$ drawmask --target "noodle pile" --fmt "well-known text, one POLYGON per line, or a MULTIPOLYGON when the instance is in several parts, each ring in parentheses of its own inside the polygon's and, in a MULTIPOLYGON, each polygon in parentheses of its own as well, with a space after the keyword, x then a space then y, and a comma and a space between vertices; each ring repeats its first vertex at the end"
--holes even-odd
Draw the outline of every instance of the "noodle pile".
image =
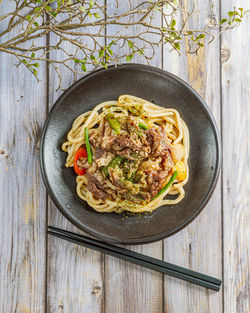
MULTIPOLYGON (((77 150, 85 144, 84 129, 88 128, 90 134, 92 135, 100 130, 103 125, 105 116, 111 113, 117 116, 129 116, 129 109, 140 106, 141 112, 138 118, 144 123, 146 119, 148 127, 158 127, 163 124, 167 130, 167 135, 170 145, 173 149, 178 146, 182 146, 184 152, 181 161, 185 168, 185 176, 180 179, 176 178, 171 186, 163 193, 148 203, 143 205, 126 200, 120 199, 115 200, 107 199, 105 201, 95 198, 95 195, 87 189, 88 180, 86 175, 78 175, 76 179, 77 187, 76 186, 77 195, 86 202, 94 209, 99 212, 115 212, 119 213, 123 211, 127 211, 136 213, 141 212, 150 212, 164 205, 173 205, 178 203, 184 198, 185 194, 183 186, 187 183, 189 176, 188 160, 189 152, 189 134, 187 126, 175 109, 165 108, 136 97, 128 95, 123 95, 118 98, 118 101, 106 101, 96 106, 93 110, 82 114, 76 118, 67 136, 67 141, 63 143, 62 150, 68 153, 65 167, 74 167, 74 157, 77 150)), ((167 177, 165 186, 171 178, 173 172, 170 171, 167 177)), ((111 188, 114 188, 110 182, 111 188)), ((94 147, 92 147, 94 153, 94 147)))

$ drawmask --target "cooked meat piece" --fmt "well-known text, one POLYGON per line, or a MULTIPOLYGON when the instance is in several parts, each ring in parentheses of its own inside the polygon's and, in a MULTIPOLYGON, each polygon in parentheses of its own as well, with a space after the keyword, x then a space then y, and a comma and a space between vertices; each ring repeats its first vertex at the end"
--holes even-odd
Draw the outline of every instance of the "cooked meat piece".
POLYGON ((105 151, 99 147, 97 147, 95 153, 95 159, 100 159, 103 155, 105 151))
POLYGON ((111 137, 103 137, 101 145, 101 148, 108 151, 112 148, 111 147, 113 141, 113 137, 109 136, 111 137))
POLYGON ((146 145, 142 145, 141 141, 137 140, 137 141, 130 138, 125 135, 121 135, 114 138, 111 147, 111 151, 112 151, 116 154, 124 157, 127 159, 131 160, 135 160, 148 157, 149 155, 149 147, 146 145))
POLYGON ((89 174, 94 174, 97 170, 97 164, 94 162, 91 164, 88 163, 87 158, 84 159, 86 160, 84 166, 84 167, 87 171, 89 174))
POLYGON ((104 129, 105 125, 103 123, 102 126, 98 128, 98 130, 94 128, 89 130, 89 140, 91 144, 95 147, 99 147, 102 141, 102 140, 104 133, 104 129))
POLYGON ((159 191, 163 188, 163 183, 165 182, 167 175, 168 177, 168 172, 160 170, 161 171, 153 171, 147 172, 147 176, 146 180, 148 184, 150 195, 151 193, 151 197, 152 197, 156 196, 159 191))
POLYGON ((110 144, 112 140, 112 129, 109 124, 109 123, 106 122, 101 125, 103 126, 99 128, 97 132, 95 129, 91 129, 89 132, 89 140, 92 145, 97 148, 98 147, 99 147, 105 150, 106 149, 108 150, 110 144))
POLYGON ((156 196, 157 194, 163 187, 164 182, 165 182, 169 172, 173 166, 173 162, 169 150, 167 150, 166 153, 162 159, 161 165, 161 169, 157 170, 146 171, 147 176, 146 180, 148 184, 149 188, 149 191, 152 197, 156 196))
POLYGON ((114 157, 114 155, 112 153, 105 151, 104 152, 100 158, 95 161, 100 169, 103 166, 109 165, 108 164, 114 157))
POLYGON ((106 123, 105 121, 103 135, 101 142, 101 148, 105 150, 110 150, 111 145, 113 140, 112 133, 112 129, 107 121, 106 123))
POLYGON ((157 128, 155 127, 153 127, 146 131, 147 139, 148 142, 151 148, 151 153, 152 157, 156 157, 163 156, 167 153, 170 152, 170 148, 168 144, 166 142, 166 137, 167 137, 165 128, 166 127, 162 126, 157 128))
POLYGON ((172 159, 170 151, 168 150, 164 156, 162 161, 162 165, 165 172, 169 172, 172 168, 174 165, 174 163, 172 159))
POLYGON ((101 200, 105 201, 109 196, 107 193, 99 189, 98 188, 94 182, 89 178, 88 177, 87 189, 91 192, 93 193, 94 197, 95 197, 101 200))
POLYGON ((87 189, 91 192, 92 192, 95 197, 99 199, 104 200, 108 198, 109 197, 114 198, 116 197, 115 193, 111 188, 107 187, 106 183, 103 178, 101 174, 97 171, 93 173, 92 171, 87 170, 86 177, 87 175, 88 180, 87 189))
POLYGON ((104 125, 103 131, 103 135, 104 137, 108 137, 112 135, 112 129, 109 123, 107 122, 105 122, 104 125))

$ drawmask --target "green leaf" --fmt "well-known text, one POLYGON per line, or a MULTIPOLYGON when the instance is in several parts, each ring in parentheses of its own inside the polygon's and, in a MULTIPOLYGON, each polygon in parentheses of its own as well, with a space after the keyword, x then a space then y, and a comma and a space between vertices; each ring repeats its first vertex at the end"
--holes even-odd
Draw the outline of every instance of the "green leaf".
POLYGON ((89 12, 88 11, 88 16, 91 17, 92 17, 92 14, 89 12))
POLYGON ((37 63, 33 63, 35 64, 31 64, 32 66, 38 68, 39 66, 39 64, 37 63))
POLYGON ((176 20, 173 19, 170 26, 173 28, 176 24, 176 20))
POLYGON ((74 59, 74 61, 76 64, 80 63, 80 60, 78 59, 74 59))
POLYGON ((108 53, 111 55, 113 55, 113 51, 110 49, 108 49, 108 53))
POLYGON ((38 70, 34 69, 32 70, 34 75, 37 76, 37 71, 38 70))
POLYGON ((133 48, 133 45, 131 41, 127 41, 127 43, 129 47, 129 48, 133 48))
POLYGON ((37 13, 42 9, 40 7, 36 7, 34 11, 36 13, 37 13))
POLYGON ((36 22, 32 23, 37 27, 40 25, 36 22))
POLYGON ((226 18, 223 18, 220 22, 220 24, 222 24, 228 21, 226 18))
POLYGON ((107 47, 108 48, 110 48, 115 42, 115 40, 112 40, 107 47))
POLYGON ((26 59, 22 59, 22 63, 25 64, 27 64, 27 60, 26 59))
POLYGON ((94 13, 94 16, 97 18, 101 18, 101 17, 100 13, 94 13))
POLYGON ((180 50, 180 44, 178 43, 174 43, 175 48, 178 50, 180 50))
POLYGON ((235 20, 233 21, 239 22, 243 21, 239 18, 235 18, 235 20))
POLYGON ((109 56, 107 53, 105 56, 106 61, 108 61, 110 57, 109 56))
POLYGON ((81 67, 84 72, 86 72, 87 69, 85 64, 82 64, 82 67, 81 67))
POLYGON ((233 11, 229 11, 228 14, 231 18, 234 14, 234 12, 233 11))
POLYGON ((126 57, 126 61, 131 61, 133 57, 133 55, 131 54, 127 56, 126 57))
POLYGON ((35 57, 35 53, 33 52, 32 51, 31 57, 34 58, 35 57))
POLYGON ((94 5, 95 4, 93 0, 90 0, 89 2, 89 6, 91 9, 94 5))
POLYGON ((199 34, 198 38, 200 39, 205 38, 205 34, 199 34))
POLYGON ((58 15, 58 12, 51 12, 50 14, 55 17, 58 15))
POLYGON ((101 64, 106 70, 108 68, 107 64, 105 62, 101 62, 101 64))
POLYGON ((140 55, 143 55, 144 50, 142 49, 140 49, 136 52, 140 55))
POLYGON ((103 57, 104 53, 103 49, 102 51, 101 49, 99 52, 99 58, 103 57))
POLYGON ((27 15, 26 18, 27 20, 31 21, 31 15, 27 15))
POLYGON ((95 56, 94 55, 90 55, 90 59, 95 60, 95 56))
POLYGON ((53 9, 48 5, 46 5, 45 8, 47 11, 51 11, 53 9))

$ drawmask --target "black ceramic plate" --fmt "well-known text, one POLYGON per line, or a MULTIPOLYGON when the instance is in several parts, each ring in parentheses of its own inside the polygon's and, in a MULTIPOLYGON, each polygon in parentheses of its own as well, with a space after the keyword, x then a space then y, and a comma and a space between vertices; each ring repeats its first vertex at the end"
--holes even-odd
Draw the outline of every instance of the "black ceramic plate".
POLYGON ((220 145, 218 131, 214 120, 208 108, 200 96, 187 84, 177 77, 167 72, 152 67, 136 64, 129 64, 96 71, 84 77, 71 86, 57 101, 53 107, 47 119, 44 127, 41 141, 40 160, 42 173, 46 186, 51 197, 62 213, 74 224, 87 233, 103 240, 110 242, 133 244, 147 243, 159 240, 172 235, 186 226, 199 214, 209 199, 216 185, 220 166, 220 145), (174 206, 165 206, 143 216, 111 213, 98 213, 88 206, 86 202, 77 197, 76 191, 75 174, 72 168, 64 168, 66 153, 61 151, 61 146, 75 118, 82 113, 92 109, 98 104, 104 101, 117 99, 121 94, 129 94, 143 98, 162 106, 177 109, 189 128, 191 145, 189 162, 190 170, 190 178, 185 188, 186 196, 180 203, 174 206))

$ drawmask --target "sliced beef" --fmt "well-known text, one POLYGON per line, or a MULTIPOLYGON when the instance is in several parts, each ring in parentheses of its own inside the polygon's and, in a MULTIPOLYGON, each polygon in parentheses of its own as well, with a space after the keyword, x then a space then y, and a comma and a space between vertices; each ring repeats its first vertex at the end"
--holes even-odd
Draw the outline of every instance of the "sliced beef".
POLYGON ((148 185, 148 190, 152 198, 157 195, 157 193, 161 190, 166 179, 168 175, 168 172, 159 170, 160 171, 153 171, 147 172, 147 176, 146 180, 148 185))
POLYGON ((104 135, 105 127, 104 122, 98 129, 92 128, 94 129, 90 129, 89 134, 89 140, 92 145, 97 148, 98 147, 101 145, 102 139, 104 135))
POLYGON ((152 197, 156 196, 158 192, 162 189, 170 170, 172 169, 173 165, 173 163, 170 152, 167 150, 163 158, 162 159, 161 165, 161 169, 157 170, 146 171, 146 176, 147 174, 146 180, 148 185, 149 191, 152 197))
POLYGON ((104 150, 99 147, 97 147, 95 153, 95 159, 98 159, 102 157, 105 151, 106 150, 104 150))
POLYGON ((107 193, 102 190, 98 188, 94 181, 90 178, 88 178, 87 189, 91 192, 93 193, 94 197, 95 197, 99 199, 104 201, 109 197, 108 193, 107 193))
POLYGON ((95 197, 102 200, 106 200, 108 198, 113 198, 113 200, 116 196, 115 191, 108 187, 102 176, 97 168, 97 166, 92 166, 87 170, 86 174, 88 181, 87 185, 87 189, 91 192, 92 192, 95 197))
POLYGON ((148 157, 149 155, 149 146, 147 145, 143 145, 141 141, 139 140, 134 140, 125 135, 121 135, 114 138, 111 147, 111 151, 116 154, 124 157, 129 160, 136 160, 148 157))
POLYGON ((166 131, 164 126, 163 126, 156 128, 157 127, 153 127, 151 128, 146 131, 147 139, 148 142, 151 148, 151 153, 152 157, 156 157, 163 156, 170 152, 170 148, 168 144, 166 142, 166 131))
POLYGON ((109 151, 111 147, 114 137, 112 135, 112 129, 107 121, 104 125, 103 136, 100 145, 100 147, 104 150, 105 150, 109 151))

